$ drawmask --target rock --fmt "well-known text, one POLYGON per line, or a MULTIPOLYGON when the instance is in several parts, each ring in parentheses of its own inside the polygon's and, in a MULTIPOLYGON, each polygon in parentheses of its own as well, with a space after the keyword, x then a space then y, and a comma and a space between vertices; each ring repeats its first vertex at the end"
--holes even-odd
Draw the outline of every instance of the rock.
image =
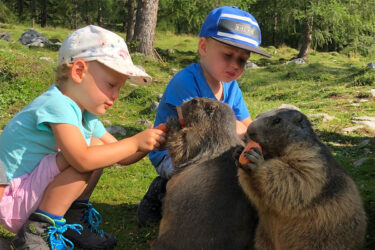
POLYGON ((153 123, 147 120, 141 120, 136 123, 139 124, 143 126, 149 127, 153 125, 153 123))
POLYGON ((6 33, 0 33, 0 39, 3 40, 10 42, 11 40, 10 41, 10 36, 8 32, 4 32, 6 33))
POLYGON ((293 105, 289 104, 282 104, 277 108, 280 109, 284 109, 282 108, 288 109, 292 109, 300 111, 301 110, 297 107, 293 105))
POLYGON ((163 94, 158 94, 157 97, 158 102, 160 102, 162 98, 163 94))
POLYGON ((305 64, 306 63, 304 59, 302 58, 296 58, 294 59, 293 59, 289 61, 286 62, 286 64, 292 63, 299 64, 305 64))
POLYGON ((171 68, 169 71, 170 76, 171 75, 175 75, 178 71, 179 70, 175 68, 171 68))
POLYGON ((127 135, 126 134, 126 129, 124 127, 120 126, 108 126, 107 128, 106 126, 106 130, 110 133, 112 134, 116 134, 118 133, 123 136, 127 135))
POLYGON ((371 149, 368 148, 364 148, 363 150, 365 154, 370 154, 371 153, 371 149))
POLYGON ((153 113, 154 112, 158 109, 159 104, 160 103, 155 101, 151 104, 150 109, 153 113))
POLYGON ((325 113, 318 113, 314 114, 310 114, 309 116, 313 118, 318 118, 323 117, 323 122, 327 122, 337 118, 333 116, 331 116, 325 113))
POLYGON ((170 54, 174 54, 175 52, 175 50, 171 48, 169 48, 168 50, 167 48, 167 53, 170 54))
POLYGON ((47 61, 51 62, 54 62, 52 58, 46 57, 41 57, 38 59, 47 61))
POLYGON ((375 62, 372 62, 368 64, 367 67, 370 68, 375 69, 375 62))
POLYGON ((357 125, 355 126, 350 127, 342 129, 343 133, 350 133, 361 128, 363 128, 363 126, 361 125, 357 125))
POLYGON ((245 67, 246 68, 258 68, 258 65, 250 61, 247 61, 245 67))
POLYGON ((111 121, 106 119, 102 121, 103 123, 104 124, 109 126, 112 125, 111 121))
POLYGON ((368 159, 369 158, 365 157, 363 158, 362 158, 358 160, 353 163, 353 167, 357 167, 361 166, 364 162, 368 160, 368 159))
POLYGON ((48 39, 38 32, 32 29, 29 29, 21 35, 20 39, 18 41, 25 45, 34 46, 38 46, 42 47, 46 44, 52 44, 52 42, 48 40, 48 39))
POLYGON ((371 93, 372 97, 375 97, 375 89, 370 89, 369 92, 371 93))
POLYGON ((357 146, 362 147, 363 147, 369 144, 370 143, 370 139, 368 139, 363 141, 357 146))
POLYGON ((354 117, 352 120, 353 123, 355 123, 367 126, 368 127, 373 130, 375 130, 375 117, 362 116, 360 117, 354 117))

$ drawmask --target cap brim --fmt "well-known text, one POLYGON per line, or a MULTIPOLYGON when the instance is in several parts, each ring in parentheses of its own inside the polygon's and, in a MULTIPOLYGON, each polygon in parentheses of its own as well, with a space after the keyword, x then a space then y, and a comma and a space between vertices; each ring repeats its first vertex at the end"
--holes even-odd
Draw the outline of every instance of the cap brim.
POLYGON ((213 38, 213 39, 223 43, 226 44, 243 49, 249 51, 262 55, 262 56, 271 57, 271 55, 266 52, 254 47, 240 43, 238 43, 224 39, 215 37, 210 37, 213 38))
POLYGON ((113 61, 109 61, 105 60, 97 59, 97 61, 118 72, 125 75, 129 76, 129 81, 137 85, 142 86, 148 85, 152 83, 152 77, 150 76, 144 71, 140 68, 135 65, 124 65, 122 66, 117 63, 113 61))

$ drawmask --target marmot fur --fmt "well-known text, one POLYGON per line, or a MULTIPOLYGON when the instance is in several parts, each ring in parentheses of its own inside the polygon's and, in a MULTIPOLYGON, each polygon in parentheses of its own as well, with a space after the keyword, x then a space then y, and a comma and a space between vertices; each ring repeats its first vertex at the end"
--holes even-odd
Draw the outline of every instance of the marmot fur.
POLYGON ((178 119, 170 119, 167 123, 168 130, 167 147, 175 168, 176 172, 168 182, 166 194, 163 200, 162 215, 158 236, 151 249, 184 249, 188 250, 195 249, 210 249, 214 250, 243 249, 252 244, 257 220, 256 212, 238 184, 237 169, 233 158, 234 148, 244 144, 236 134, 236 128, 235 117, 230 107, 226 104, 206 98, 196 98, 186 102, 181 106, 185 124, 184 129, 179 126, 178 119))
MULTIPOLYGON (((364 239, 366 228, 366 217, 360 195, 354 182, 344 169, 334 158, 327 147, 318 140, 306 116, 296 110, 280 109, 260 114, 248 128, 247 137, 259 143, 263 151, 257 150, 251 150, 244 154, 251 162, 243 166, 236 160, 236 164, 239 168, 239 182, 243 189, 258 211, 259 223, 256 230, 255 245, 257 249, 266 250, 325 249, 330 250, 361 249, 364 239)), ((238 148, 234 155, 237 160, 242 148, 238 148)))

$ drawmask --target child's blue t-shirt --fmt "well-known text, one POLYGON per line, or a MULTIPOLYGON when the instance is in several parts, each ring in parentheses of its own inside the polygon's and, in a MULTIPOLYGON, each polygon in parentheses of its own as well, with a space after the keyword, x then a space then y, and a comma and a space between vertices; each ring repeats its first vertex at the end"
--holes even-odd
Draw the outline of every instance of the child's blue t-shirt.
POLYGON ((4 129, 0 136, 0 158, 4 166, 8 180, 18 177, 31 172, 46 155, 58 152, 57 143, 51 128, 48 125, 48 123, 62 123, 74 125, 79 128, 89 146, 92 136, 99 138, 103 136, 105 132, 105 128, 95 115, 86 111, 82 112, 78 105, 71 99, 61 93, 57 86, 52 85, 48 90, 34 100, 14 117, 11 120, 4 129))
MULTIPOLYGON (((200 63, 196 63, 190 65, 179 72, 172 78, 165 90, 158 108, 154 125, 156 126, 167 121, 167 117, 174 117, 178 116, 176 108, 181 106, 183 102, 196 97, 205 97, 217 100, 206 80, 203 74, 200 63)), ((242 93, 236 81, 232 81, 227 83, 223 83, 223 99, 222 101, 230 106, 234 112, 236 119, 240 121, 250 117, 250 115, 243 98, 242 93)), ((154 150, 149 153, 149 157, 153 165, 156 167, 167 153, 167 150, 154 150)))

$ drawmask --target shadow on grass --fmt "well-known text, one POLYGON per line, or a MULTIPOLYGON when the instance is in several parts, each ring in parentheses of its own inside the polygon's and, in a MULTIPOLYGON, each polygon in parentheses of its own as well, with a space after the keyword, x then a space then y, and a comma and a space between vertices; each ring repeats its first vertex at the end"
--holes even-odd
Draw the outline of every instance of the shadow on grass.
MULTIPOLYGON (((116 236, 118 241, 116 249, 136 249, 140 250, 145 249, 150 249, 150 244, 152 240, 156 239, 158 230, 158 224, 149 225, 143 228, 138 227, 136 218, 137 204, 128 204, 112 205, 105 203, 99 203, 93 202, 94 208, 103 216, 103 220, 99 227, 101 229, 116 236)), ((14 236, 14 234, 8 232, 0 226, 0 250, 8 250, 10 241, 14 236)), ((73 249, 79 249, 78 247, 73 249)))
POLYGON ((321 141, 327 145, 336 158, 344 167, 354 180, 361 194, 367 216, 367 231, 365 247, 364 249, 375 249, 375 173, 374 169, 375 163, 375 139, 373 134, 369 134, 368 136, 362 136, 356 137, 332 132, 322 131, 316 131, 321 141), (361 165, 357 167, 353 166, 353 162, 366 157, 368 159, 361 165), (369 144, 361 146, 361 142, 369 140, 369 144), (370 154, 365 152, 365 148, 369 150, 370 154), (333 145, 327 142, 336 142, 333 145))
POLYGON ((93 205, 101 214, 103 218, 103 222, 100 228, 109 233, 113 234, 117 237, 118 241, 116 249, 150 249, 150 244, 152 240, 156 239, 158 230, 158 224, 149 225, 145 227, 139 227, 137 223, 136 215, 137 209, 137 204, 128 204, 112 205, 105 203, 95 203, 94 201, 93 205))

